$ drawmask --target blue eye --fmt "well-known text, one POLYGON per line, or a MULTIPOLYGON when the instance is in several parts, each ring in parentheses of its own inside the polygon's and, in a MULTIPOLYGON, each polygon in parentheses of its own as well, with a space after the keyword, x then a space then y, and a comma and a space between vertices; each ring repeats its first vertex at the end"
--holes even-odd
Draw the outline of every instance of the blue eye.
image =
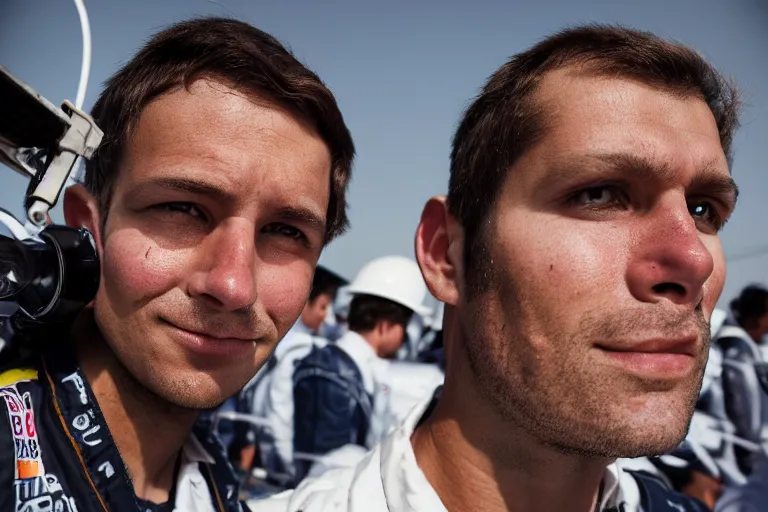
POLYGON ((710 210, 710 205, 704 204, 695 204, 691 209, 692 216, 693 215, 697 216, 706 215, 710 210))
POLYGON ((696 202, 689 205, 689 212, 696 221, 705 223, 705 231, 718 231, 723 227, 724 222, 716 208, 711 203, 705 202, 696 202))

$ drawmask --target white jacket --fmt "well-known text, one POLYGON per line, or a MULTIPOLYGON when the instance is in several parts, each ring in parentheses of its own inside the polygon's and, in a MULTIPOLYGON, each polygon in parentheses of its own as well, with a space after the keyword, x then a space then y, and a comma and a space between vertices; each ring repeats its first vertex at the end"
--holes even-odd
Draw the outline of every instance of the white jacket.
MULTIPOLYGON (((214 512, 214 507, 212 503, 210 492, 204 476, 200 469, 200 462, 215 464, 215 460, 192 434, 182 448, 182 458, 177 479, 176 499, 173 510, 181 512, 214 512)), ((228 500, 236 490, 234 484, 226 490, 228 500)))
POLYGON ((367 448, 372 448, 385 437, 388 432, 388 426, 392 424, 388 379, 387 375, 390 362, 379 357, 371 346, 362 336, 355 332, 348 330, 335 344, 350 356, 360 371, 366 393, 373 397, 373 409, 366 444, 367 448))
MULTIPOLYGON (((247 504, 254 510, 264 512, 447 512, 440 499, 417 464, 410 439, 414 429, 429 405, 429 400, 416 407, 403 424, 394 431, 355 467, 328 471, 320 477, 306 480, 294 491, 288 491, 264 500, 254 500, 247 504)), ((623 504, 625 512, 641 512, 639 489, 633 477, 615 463, 606 468, 604 493, 600 511, 623 504)))

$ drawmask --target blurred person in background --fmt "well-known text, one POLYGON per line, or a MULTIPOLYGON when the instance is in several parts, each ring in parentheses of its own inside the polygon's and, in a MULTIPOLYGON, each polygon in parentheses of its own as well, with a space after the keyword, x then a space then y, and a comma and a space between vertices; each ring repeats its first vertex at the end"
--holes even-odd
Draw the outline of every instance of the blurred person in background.
MULTIPOLYGON (((768 333, 768 290, 761 285, 749 285, 743 289, 739 295, 730 302, 730 313, 713 339, 713 348, 717 349, 721 367, 721 375, 717 389, 719 400, 710 400, 702 405, 713 414, 729 421, 735 428, 735 435, 751 443, 768 447, 768 370, 764 356, 765 352, 764 336, 768 333)), ((740 469, 746 476, 753 471, 754 451, 737 446, 735 449, 740 469)))
POLYGON ((300 318, 276 348, 267 364, 244 390, 237 402, 241 407, 240 412, 253 415, 264 420, 264 428, 248 428, 241 422, 238 428, 243 429, 247 437, 239 437, 240 451, 239 466, 246 471, 252 467, 257 448, 260 462, 275 483, 284 485, 293 479, 292 453, 294 413, 292 377, 296 361, 306 356, 314 346, 323 346, 329 341, 317 334, 321 329, 334 301, 339 288, 347 284, 345 279, 319 264, 313 278, 310 296, 300 318))
POLYGON ((762 359, 767 360, 765 337, 768 332, 768 289, 761 285, 753 284, 744 288, 739 295, 730 302, 731 315, 726 321, 724 325, 729 326, 737 326, 743 330, 751 341, 755 343, 762 353, 762 359))
POLYGON ((392 360, 405 342, 407 327, 414 313, 425 315, 430 311, 423 304, 427 294, 427 289, 416 262, 411 259, 399 256, 386 256, 371 261, 361 269, 349 287, 349 292, 352 297, 348 317, 348 331, 336 342, 321 348, 317 347, 298 363, 293 375, 294 404, 295 408, 293 448, 295 461, 297 482, 307 474, 317 456, 325 455, 348 444, 371 448, 382 438, 390 421, 388 384, 386 380, 388 360, 392 360))
POLYGON ((349 313, 349 309, 352 298, 349 292, 349 286, 346 285, 339 288, 332 306, 332 312, 333 321, 326 322, 321 329, 321 336, 330 341, 336 341, 348 331, 348 322, 347 318, 349 313))
POLYGON ((321 329, 326 320, 329 315, 333 314, 333 305, 336 299, 337 293, 340 288, 348 283, 344 278, 322 266, 318 265, 312 284, 312 290, 308 301, 299 320, 292 330, 292 332, 305 332, 312 335, 321 335, 321 329))

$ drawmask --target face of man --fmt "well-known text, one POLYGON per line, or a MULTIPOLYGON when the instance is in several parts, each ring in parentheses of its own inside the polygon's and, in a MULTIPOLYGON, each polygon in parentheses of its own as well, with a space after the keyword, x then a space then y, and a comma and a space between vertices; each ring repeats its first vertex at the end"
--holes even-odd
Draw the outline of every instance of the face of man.
POLYGON ((213 81, 198 80, 189 90, 182 88, 163 95, 146 107, 123 157, 104 230, 97 236, 102 258, 102 282, 95 301, 95 316, 103 336, 119 360, 139 382, 167 401, 190 408, 210 408, 234 393, 252 377, 302 311, 309 293, 313 271, 322 248, 329 195, 330 154, 320 136, 286 112, 213 81))
POLYGON ((328 311, 333 299, 329 294, 320 294, 313 300, 307 303, 301 315, 301 320, 304 325, 314 332, 318 332, 323 323, 326 318, 328 311))
POLYGON ((398 323, 387 321, 383 321, 379 330, 380 334, 380 339, 378 344, 377 353, 378 356, 385 359, 390 359, 394 358, 399 350, 403 345, 405 341, 406 330, 404 326, 398 323))
POLYGON ((513 422, 548 445, 568 453, 605 457, 629 457, 664 452, 676 446, 685 435, 702 379, 709 342, 708 320, 723 287, 726 267, 718 231, 733 209, 735 194, 713 116, 703 100, 673 95, 634 81, 599 77, 569 69, 548 73, 534 98, 544 110, 545 130, 538 142, 509 170, 485 228, 484 245, 468 278, 478 280, 479 292, 464 296, 457 313, 479 390, 505 420, 513 422))
POLYGON ((758 338, 756 341, 761 343, 761 338, 765 337, 768 332, 768 313, 758 319, 757 324, 757 329, 756 333, 758 338))

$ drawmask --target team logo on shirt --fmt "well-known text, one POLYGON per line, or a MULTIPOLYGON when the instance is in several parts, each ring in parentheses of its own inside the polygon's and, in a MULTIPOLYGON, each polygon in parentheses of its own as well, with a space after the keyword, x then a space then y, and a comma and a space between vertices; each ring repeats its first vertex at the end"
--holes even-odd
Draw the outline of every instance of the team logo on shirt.
POLYGON ((26 392, 22 396, 14 384, 0 389, 0 393, 4 399, 9 415, 9 419, 15 447, 15 479, 33 478, 44 475, 44 471, 36 429, 34 414, 30 393, 26 392))
POLYGON ((56 475, 45 472, 37 432, 31 395, 30 392, 20 393, 15 382, 36 378, 36 373, 15 370, 14 383, 8 383, 9 374, 0 375, 0 394, 8 412, 15 450, 15 475, 14 484, 16 499, 15 512, 78 512, 74 499, 66 495, 56 475), (2 377, 6 377, 6 382, 2 382, 2 377))

